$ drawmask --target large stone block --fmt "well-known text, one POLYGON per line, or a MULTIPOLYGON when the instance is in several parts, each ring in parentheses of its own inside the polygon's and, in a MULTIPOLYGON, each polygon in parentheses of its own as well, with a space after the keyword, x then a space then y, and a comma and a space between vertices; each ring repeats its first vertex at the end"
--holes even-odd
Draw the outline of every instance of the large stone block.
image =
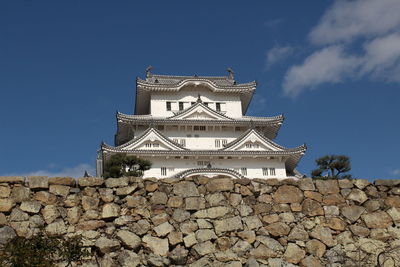
POLYGON ((188 197, 199 196, 199 193, 196 184, 192 182, 188 181, 183 181, 173 185, 173 193, 178 196, 184 197, 188 197))
POLYGON ((50 185, 49 188, 49 192, 55 195, 65 197, 69 194, 70 190, 70 186, 60 185, 50 185))
POLYGON ((29 200, 30 196, 30 189, 26 187, 22 186, 15 186, 12 190, 11 195, 12 198, 15 202, 19 203, 26 200, 29 200))
POLYGON ((119 216, 120 214, 120 210, 121 210, 120 206, 114 203, 108 203, 104 205, 102 211, 102 218, 105 219, 115 218, 119 216))
POLYGON ((310 216, 315 216, 324 215, 324 211, 320 203, 314 200, 308 198, 304 200, 302 204, 302 211, 305 215, 310 216))
POLYGON ((10 212, 12 208, 14 205, 14 201, 11 199, 0 199, 0 212, 10 212))
POLYGON ((219 220, 214 221, 214 225, 216 233, 219 234, 223 232, 233 231, 238 230, 243 230, 243 225, 240 217, 239 216, 235 216, 235 217, 219 220))
POLYGON ((363 212, 364 214, 365 209, 364 207, 355 205, 353 205, 351 206, 343 207, 341 211, 342 215, 348 219, 351 221, 349 222, 354 222, 358 220, 360 217, 363 212))
POLYGON ((135 250, 141 243, 141 238, 134 233, 131 232, 126 230, 121 230, 116 233, 117 238, 121 241, 123 245, 129 249, 135 250))
POLYGON ((4 186, 0 185, 0 198, 6 198, 10 196, 11 190, 9 186, 7 185, 8 186, 4 186))
POLYGON ((295 264, 299 263, 305 256, 306 252, 297 245, 293 243, 289 243, 284 254, 284 258, 287 262, 295 264))
POLYGON ((76 179, 71 177, 52 177, 48 179, 48 184, 51 185, 58 185, 73 186, 71 187, 75 186, 76 182, 76 179))
POLYGON ((303 199, 303 192, 298 188, 294 186, 288 185, 283 185, 282 187, 281 185, 273 195, 273 199, 278 203, 300 203, 303 199))
POLYGON ((386 228, 392 225, 393 222, 392 219, 386 212, 382 211, 377 211, 377 212, 365 214, 361 216, 367 227, 372 228, 386 228))
POLYGON ((79 186, 84 187, 99 186, 103 185, 104 181, 104 178, 98 177, 87 177, 83 178, 79 178, 78 181, 79 186))
POLYGON ((208 192, 216 192, 229 191, 233 190, 234 186, 234 184, 231 178, 220 178, 216 179, 210 179, 208 183, 206 184, 206 188, 208 192))
POLYGON ((338 185, 338 181, 334 179, 329 179, 331 180, 316 180, 316 186, 318 190, 321 194, 336 194, 340 192, 339 186, 338 185))
POLYGON ((15 237, 16 237, 16 233, 15 233, 14 229, 8 226, 5 226, 0 228, 0 245, 4 245, 5 244, 11 239, 15 237))
POLYGON ((105 180, 105 183, 106 187, 111 188, 120 187, 124 187, 129 185, 129 178, 127 177, 122 177, 120 178, 109 178, 105 180))
POLYGON ((95 241, 95 246, 98 247, 101 252, 105 254, 108 253, 119 250, 120 246, 120 244, 117 240, 111 239, 105 237, 101 237, 95 241))
POLYGON ((213 207, 203 210, 198 211, 193 214, 194 217, 197 218, 206 218, 213 219, 220 218, 232 212, 232 209, 229 207, 219 206, 221 207, 213 207))
POLYGON ((400 185, 400 179, 377 179, 379 180, 375 180, 375 185, 378 186, 390 186, 388 187, 396 186, 400 185))
POLYGON ((29 213, 33 213, 34 214, 39 212, 41 208, 42 205, 37 201, 25 201, 21 203, 20 208, 22 210, 29 213))
POLYGON ((48 179, 50 179, 46 176, 31 176, 29 177, 28 178, 29 188, 33 189, 44 188, 48 188, 48 179))
POLYGON ((284 236, 288 235, 290 231, 290 227, 286 224, 282 222, 275 222, 277 223, 273 223, 266 226, 265 228, 271 235, 276 236, 284 236))
POLYGON ((21 176, 0 176, 0 183, 4 183, 17 184, 23 184, 25 182, 25 178, 21 176))
POLYGON ((169 246, 168 239, 163 239, 155 237, 149 236, 151 235, 147 235, 143 237, 142 241, 152 250, 154 254, 161 256, 167 256, 169 250, 169 246))

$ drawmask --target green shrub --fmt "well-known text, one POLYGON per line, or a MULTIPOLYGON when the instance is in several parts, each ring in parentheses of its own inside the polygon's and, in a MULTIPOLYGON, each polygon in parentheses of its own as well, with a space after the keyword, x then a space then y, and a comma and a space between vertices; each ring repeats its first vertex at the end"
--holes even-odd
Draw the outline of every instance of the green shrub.
POLYGON ((107 178, 111 177, 116 178, 124 176, 135 176, 139 177, 143 176, 144 171, 149 170, 152 164, 150 161, 133 156, 128 156, 125 154, 113 154, 105 163, 103 177, 107 178))
POLYGON ((42 233, 36 235, 29 239, 22 237, 16 237, 7 242, 4 247, 0 251, 0 266, 9 267, 54 267, 56 262, 65 261, 70 266, 73 261, 78 261, 83 257, 90 255, 87 249, 83 248, 81 238, 80 236, 70 238, 66 238, 59 236, 48 236, 42 233))

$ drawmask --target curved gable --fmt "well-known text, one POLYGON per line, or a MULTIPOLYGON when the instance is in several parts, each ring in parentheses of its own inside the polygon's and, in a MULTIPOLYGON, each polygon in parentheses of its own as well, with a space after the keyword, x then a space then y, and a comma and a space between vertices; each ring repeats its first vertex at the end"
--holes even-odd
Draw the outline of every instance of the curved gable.
POLYGON ((167 119, 181 120, 185 119, 196 120, 234 120, 234 119, 224 115, 212 109, 200 102, 197 103, 184 110, 177 113, 173 116, 172 116, 167 119))

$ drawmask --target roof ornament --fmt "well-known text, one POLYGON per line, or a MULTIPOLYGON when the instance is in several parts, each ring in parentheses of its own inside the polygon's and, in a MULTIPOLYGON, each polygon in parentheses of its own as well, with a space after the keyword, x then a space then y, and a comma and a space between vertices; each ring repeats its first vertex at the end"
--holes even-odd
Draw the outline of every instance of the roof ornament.
POLYGON ((203 101, 202 102, 201 97, 199 93, 198 96, 196 103, 197 102, 198 103, 202 103, 203 101))
POLYGON ((155 128, 156 126, 156 124, 152 118, 149 124, 149 128, 155 128))
POLYGON ((150 65, 146 68, 145 73, 146 71, 146 78, 152 77, 151 76, 151 71, 153 67, 150 65))
POLYGON ((255 124, 253 120, 250 120, 250 127, 251 129, 255 129, 255 124))
POLYGON ((91 177, 87 171, 85 169, 84 176, 82 177, 88 178, 86 177, 91 177))
POLYGON ((230 68, 227 69, 228 75, 228 79, 234 80, 234 71, 230 68))

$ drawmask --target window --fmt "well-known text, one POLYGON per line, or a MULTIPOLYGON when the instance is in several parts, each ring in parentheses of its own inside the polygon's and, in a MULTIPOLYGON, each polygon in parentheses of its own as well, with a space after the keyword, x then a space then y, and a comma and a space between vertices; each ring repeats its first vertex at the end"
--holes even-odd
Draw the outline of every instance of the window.
POLYGON ((180 145, 182 146, 186 146, 186 140, 184 139, 180 139, 180 145))
POLYGON ((188 136, 189 138, 193 136, 191 134, 187 134, 187 138, 188 136))
POLYGON ((220 141, 221 140, 217 139, 215 141, 215 147, 219 148, 220 146, 220 141))
POLYGON ((184 109, 184 102, 179 102, 179 109, 180 111, 184 109))
POLYGON ((216 106, 216 111, 221 111, 221 103, 218 103, 217 101, 216 106))
POLYGON ((167 174, 167 168, 165 167, 161 167, 161 176, 166 176, 167 174))
POLYGON ((207 106, 209 105, 209 102, 203 102, 204 105, 207 106))
POLYGON ((264 176, 268 176, 268 168, 262 168, 263 177, 264 176))
POLYGON ((157 143, 153 143, 153 147, 159 147, 159 144, 157 143))
POLYGON ((195 105, 197 103, 195 102, 191 102, 191 105, 195 105))
POLYGON ((222 144, 223 146, 227 145, 227 139, 222 139, 222 144))
POLYGON ((146 148, 150 148, 152 144, 150 143, 145 143, 145 146, 146 148))
POLYGON ((167 101, 169 102, 166 102, 166 109, 167 111, 171 111, 171 102, 167 101))
POLYGON ((168 169, 168 172, 174 172, 174 167, 168 167, 167 171, 168 169))
POLYGON ((206 130, 206 126, 195 126, 193 127, 194 131, 205 131, 206 130))
POLYGON ((208 161, 198 161, 197 164, 199 166, 206 166, 210 164, 210 162, 208 161))
POLYGON ((177 139, 173 139, 173 142, 178 143, 179 143, 179 140, 177 139))
POLYGON ((275 172, 275 168, 269 168, 270 174, 272 176, 276 175, 275 172))
POLYGON ((242 167, 241 170, 241 174, 245 176, 247 175, 247 168, 246 167, 242 167))
POLYGON ((246 148, 251 148, 252 146, 252 144, 250 143, 246 143, 246 148))

